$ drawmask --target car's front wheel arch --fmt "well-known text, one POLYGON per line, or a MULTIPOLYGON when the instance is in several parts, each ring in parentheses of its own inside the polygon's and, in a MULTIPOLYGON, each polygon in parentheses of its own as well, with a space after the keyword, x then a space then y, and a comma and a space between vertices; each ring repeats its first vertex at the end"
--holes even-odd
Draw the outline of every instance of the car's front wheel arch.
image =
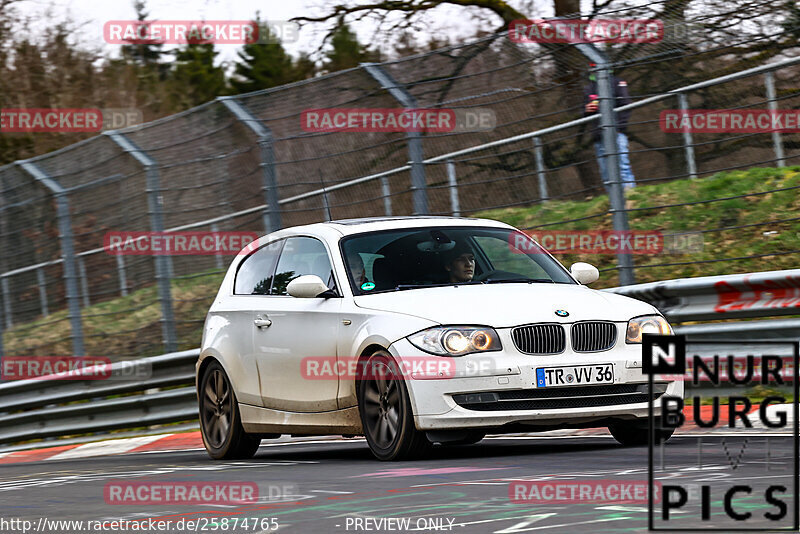
MULTIPOLYGON (((383 351, 390 352, 388 348, 379 344, 374 343, 364 348, 359 355, 356 369, 363 369, 370 357, 378 351, 383 351)), ((358 375, 353 378, 353 390, 355 391, 357 402, 359 399, 359 390, 358 383, 362 376, 358 375)))

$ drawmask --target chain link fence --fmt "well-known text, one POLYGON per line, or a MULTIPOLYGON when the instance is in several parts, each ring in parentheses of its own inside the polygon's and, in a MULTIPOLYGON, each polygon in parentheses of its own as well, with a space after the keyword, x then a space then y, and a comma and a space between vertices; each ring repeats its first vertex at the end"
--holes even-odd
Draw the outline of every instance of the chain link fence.
MULTIPOLYGON (((98 354, 131 357, 197 347, 205 314, 231 256, 118 256, 102 248, 109 231, 254 231, 262 234, 283 227, 351 217, 421 214, 503 216, 521 228, 612 229, 612 218, 591 136, 599 120, 582 118, 588 59, 571 44, 520 44, 501 33, 408 58, 367 65, 268 90, 221 99, 135 128, 105 133, 54 152, 0 168, 0 316, 0 355, 98 354), (497 122, 491 130, 461 130, 447 133, 309 132, 301 128, 301 113, 314 108, 393 108, 490 109, 497 122), (577 217, 563 205, 585 207, 577 217)), ((794 183, 774 188, 768 180, 759 191, 713 190, 710 197, 665 204, 651 185, 682 179, 702 180, 719 172, 756 167, 790 167, 800 164, 799 133, 666 133, 659 126, 660 112, 669 109, 800 109, 798 24, 777 14, 782 1, 756 2, 746 18, 723 2, 700 2, 683 12, 673 12, 669 2, 597 14, 612 18, 663 18, 666 38, 660 43, 599 46, 610 59, 609 70, 627 81, 633 100, 628 130, 630 158, 638 186, 629 195, 623 210, 633 229, 727 233, 734 238, 743 230, 736 213, 754 196, 787 194, 784 212, 798 208, 794 183), (722 226, 695 228, 680 226, 681 213, 717 202, 730 204, 731 218, 722 226), (677 227, 666 227, 659 217, 671 213, 677 227)), ((679 264, 694 265, 699 273, 736 272, 738 257, 721 248, 696 256, 636 258, 631 274, 639 281, 657 280, 664 267, 679 264)), ((746 256, 761 259, 765 270, 798 251, 784 244, 746 256)), ((762 223, 772 229, 799 219, 782 212, 762 223)), ((609 286, 619 281, 613 257, 601 266, 609 286)))

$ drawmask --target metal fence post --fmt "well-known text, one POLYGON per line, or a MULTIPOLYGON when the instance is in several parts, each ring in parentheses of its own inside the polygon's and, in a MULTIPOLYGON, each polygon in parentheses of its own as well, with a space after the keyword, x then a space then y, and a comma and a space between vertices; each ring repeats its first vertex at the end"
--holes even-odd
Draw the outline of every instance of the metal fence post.
MULTIPOLYGON (((691 133, 688 129, 684 129, 683 134, 684 146, 688 173, 691 179, 697 178, 697 173, 694 149, 693 144, 693 138, 691 133)), ((685 113, 688 109, 688 100, 684 92, 678 95, 680 109, 685 113)))
POLYGON ((241 122, 246 126, 256 135, 261 155, 261 165, 263 172, 263 187, 266 203, 266 208, 263 216, 265 231, 269 233, 279 230, 282 226, 274 151, 274 143, 271 130, 240 103, 232 97, 218 97, 217 99, 241 122))
MULTIPOLYGON (((414 215, 424 215, 429 214, 426 180, 425 176, 422 137, 421 132, 406 132, 409 155, 409 163, 411 167, 411 188, 414 215)), ((371 76, 400 103, 407 109, 414 109, 418 107, 416 100, 404 87, 399 84, 385 71, 381 65, 373 63, 362 63, 361 65, 367 72, 371 76)))
POLYGON ((61 252, 68 307, 68 316, 70 320, 73 356, 85 356, 83 327, 81 314, 80 299, 77 283, 76 260, 69 202, 66 190, 56 181, 30 161, 21 161, 17 164, 27 173, 51 192, 55 198, 59 228, 61 252))
POLYGON ((40 308, 44 317, 47 317, 49 314, 47 298, 46 289, 46 283, 43 270, 42 268, 36 269, 37 281, 39 291, 40 303, 40 308))
POLYGON ((10 329, 13 327, 12 312, 10 298, 10 292, 8 284, 8 277, 0 277, 0 288, 2 291, 2 298, 3 310, 5 317, 5 323, 6 329, 10 329))
MULTIPOLYGON (((777 111, 777 104, 773 70, 765 73, 765 83, 769 109, 773 113, 777 111)), ((776 163, 778 167, 785 167, 785 160, 784 151, 781 134, 778 130, 772 130, 772 136, 773 144, 776 157, 776 163)))
POLYGON ((81 285, 81 291, 82 295, 83 307, 90 307, 90 302, 89 291, 87 275, 84 260, 82 256, 78 256, 78 266, 79 274, 81 285))
MULTIPOLYGON (((5 212, 7 208, 6 204, 8 201, 6 185, 5 182, 5 174, 0 172, 0 204, 2 204, 2 208, 0 208, 0 236, 8 236, 9 234, 7 227, 7 216, 5 212)), ((3 334, 4 336, 4 315, 2 307, 0 305, 0 365, 2 365, 2 359, 4 355, 3 334)), ((4 272, 8 271, 8 267, 5 256, 0 258, 0 269, 4 272)))
POLYGON ((450 192, 451 209, 452 215, 456 217, 460 216, 460 205, 459 200, 457 178, 455 164, 451 159, 446 162, 446 167, 450 192))
MULTIPOLYGON (((223 269, 223 259, 221 254, 217 253, 215 256, 215 265, 217 269, 223 269)), ((215 223, 211 225, 211 232, 218 235, 219 229, 219 225, 215 223)))
POLYGON ((2 361, 4 354, 4 346, 3 342, 4 332, 4 319, 3 315, 2 307, 0 307, 0 365, 2 365, 2 361))
POLYGON ((115 255, 116 260, 119 283, 121 296, 126 296, 128 295, 126 275, 124 258, 120 253, 115 255))
POLYGON ((541 141, 539 137, 535 137, 533 138, 535 149, 535 156, 539 189, 540 198, 543 202, 548 199, 548 193, 546 179, 546 171, 544 163, 542 145, 541 141))
POLYGON ((385 215, 388 216, 392 216, 392 204, 390 184, 387 177, 381 177, 381 185, 384 205, 385 215))
MULTIPOLYGON (((115 143, 144 167, 147 181, 148 207, 151 231, 155 233, 163 233, 164 229, 163 212, 163 201, 161 192, 160 179, 157 162, 125 136, 115 131, 110 131, 105 134, 115 143)), ((156 278, 162 312, 162 339, 166 352, 173 352, 177 350, 177 339, 171 293, 171 256, 157 254, 155 260, 156 278)))
MULTIPOLYGON (((626 209, 626 201, 620 175, 615 108, 616 102, 610 63, 606 55, 589 43, 579 43, 575 46, 587 57, 596 64, 597 82, 599 102, 600 121, 606 166, 609 192, 610 210, 614 230, 618 232, 629 232, 629 227, 626 209)), ((635 283, 634 266, 632 254, 617 253, 620 285, 630 285, 635 283)))
POLYGON ((271 133, 266 137, 260 138, 259 143, 261 154, 264 178, 264 192, 266 200, 267 208, 266 218, 268 219, 268 225, 265 224, 265 228, 268 233, 276 231, 282 228, 281 214, 280 210, 279 197, 275 164, 274 148, 271 133))

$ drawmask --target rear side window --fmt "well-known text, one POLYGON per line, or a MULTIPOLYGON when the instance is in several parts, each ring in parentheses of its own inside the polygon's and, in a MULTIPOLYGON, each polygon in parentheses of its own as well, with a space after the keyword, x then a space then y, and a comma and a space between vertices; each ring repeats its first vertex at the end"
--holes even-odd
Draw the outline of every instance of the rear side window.
POLYGON ((308 237, 293 237, 286 240, 286 244, 281 253, 271 291, 271 295, 287 295, 287 284, 299 276, 312 274, 318 276, 329 288, 334 289, 334 282, 330 260, 326 249, 323 243, 317 239, 308 237))
POLYGON ((284 240, 278 240, 262 247, 247 257, 240 265, 236 275, 234 287, 234 295, 269 295, 272 284, 276 265, 284 240))

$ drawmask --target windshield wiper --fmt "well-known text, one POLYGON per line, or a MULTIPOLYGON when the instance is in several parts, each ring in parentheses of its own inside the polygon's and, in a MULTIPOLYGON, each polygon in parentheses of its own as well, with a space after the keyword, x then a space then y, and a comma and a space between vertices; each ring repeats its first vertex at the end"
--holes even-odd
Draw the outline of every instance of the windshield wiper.
POLYGON ((488 284, 501 283, 555 283, 552 279, 530 279, 526 278, 504 279, 493 279, 490 278, 483 281, 488 284))

